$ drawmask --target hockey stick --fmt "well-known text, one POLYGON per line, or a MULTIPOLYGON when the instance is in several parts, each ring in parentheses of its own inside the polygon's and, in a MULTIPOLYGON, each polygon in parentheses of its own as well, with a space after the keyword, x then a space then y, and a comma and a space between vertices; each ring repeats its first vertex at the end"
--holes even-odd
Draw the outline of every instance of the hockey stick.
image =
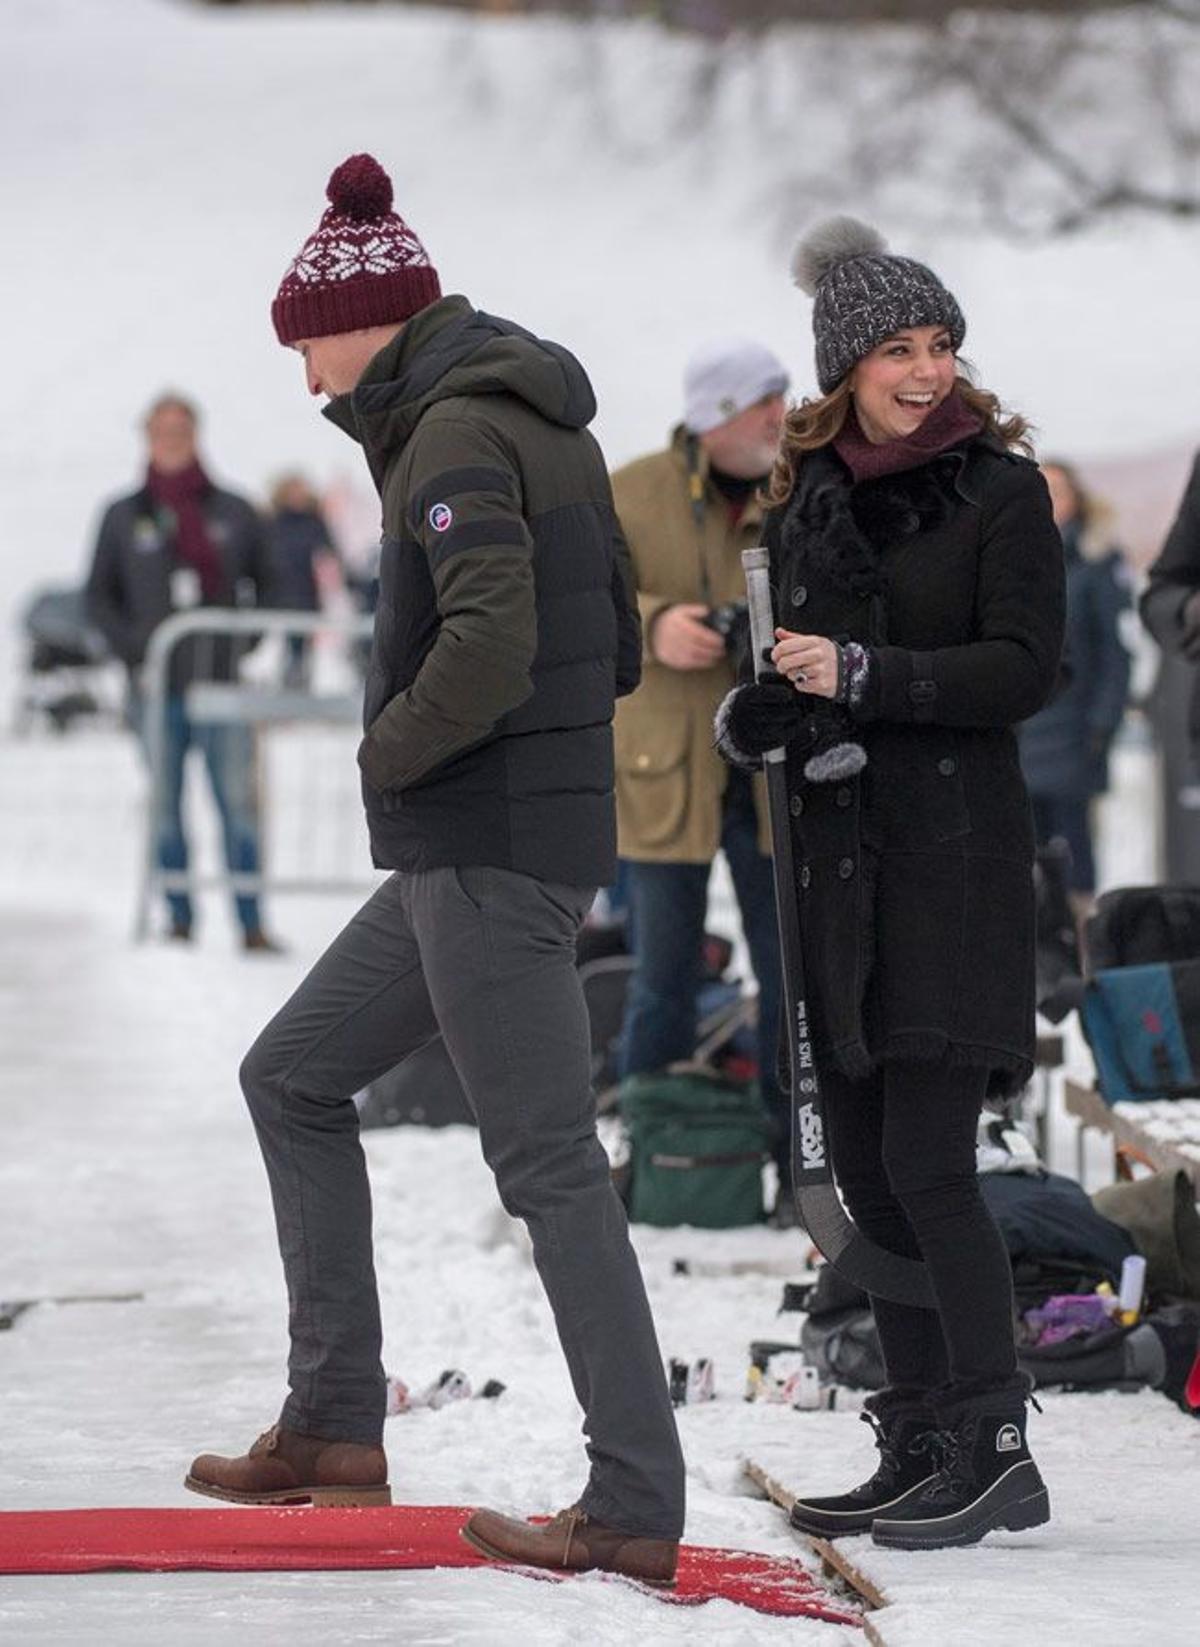
MULTIPOLYGON (((767 786, 791 1082, 791 1153, 794 1189, 800 1221, 819 1250, 845 1278, 871 1294, 904 1304, 933 1307, 934 1299, 924 1263, 892 1253, 876 1245, 858 1229, 846 1211, 836 1189, 828 1148, 825 1112, 811 1038, 801 942, 801 931, 792 843, 784 748, 768 751, 763 762, 767 786)), ((746 549, 741 556, 746 579, 752 650, 756 669, 775 641, 767 548, 746 549)))

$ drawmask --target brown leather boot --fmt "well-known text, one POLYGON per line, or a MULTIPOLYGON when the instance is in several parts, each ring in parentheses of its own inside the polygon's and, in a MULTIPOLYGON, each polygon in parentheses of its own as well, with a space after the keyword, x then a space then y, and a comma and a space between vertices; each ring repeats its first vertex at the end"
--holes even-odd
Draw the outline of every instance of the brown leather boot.
POLYGON ((282 955, 286 953, 286 947, 258 927, 244 930, 242 938, 242 948, 244 952, 282 955))
POLYGON ((308 1503, 317 1506, 391 1505, 386 1456, 382 1447, 299 1434, 276 1425, 259 1437, 245 1456, 229 1457, 207 1454, 197 1457, 184 1481, 185 1487, 202 1494, 242 1504, 280 1505, 308 1503))
POLYGON ((616 1573, 653 1585, 669 1585, 674 1582, 679 1546, 677 1540, 644 1538, 620 1532, 593 1521, 576 1505, 560 1512, 548 1523, 534 1524, 486 1510, 476 1510, 462 1529, 462 1536, 475 1548, 492 1559, 572 1571, 598 1570, 616 1573))

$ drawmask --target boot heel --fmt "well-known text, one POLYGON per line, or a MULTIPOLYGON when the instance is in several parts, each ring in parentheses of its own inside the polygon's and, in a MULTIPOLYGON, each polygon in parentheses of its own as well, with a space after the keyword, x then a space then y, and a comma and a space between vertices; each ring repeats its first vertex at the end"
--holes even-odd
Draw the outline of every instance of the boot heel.
POLYGON ((392 1497, 389 1485, 376 1487, 312 1488, 309 1494, 309 1501, 313 1507, 353 1507, 392 1506, 392 1497))
POLYGON ((1048 1491, 1043 1487, 1034 1493, 1018 1501, 1007 1510, 998 1524, 1008 1530, 1013 1531, 1022 1530, 1043 1524, 1050 1519, 1050 1507, 1048 1491))

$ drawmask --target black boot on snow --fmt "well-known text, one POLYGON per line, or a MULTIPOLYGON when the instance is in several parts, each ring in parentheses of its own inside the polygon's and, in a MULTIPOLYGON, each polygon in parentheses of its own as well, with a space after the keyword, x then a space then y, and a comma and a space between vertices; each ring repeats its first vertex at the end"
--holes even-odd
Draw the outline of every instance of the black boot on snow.
POLYGON ((901 1510, 890 1510, 875 1519, 871 1532, 875 1544, 891 1548, 914 1549, 971 1545, 993 1529, 1019 1530, 1045 1523, 1050 1517, 1049 1495, 1026 1444, 1026 1403, 1031 1381, 1020 1373, 1002 1387, 983 1392, 954 1394, 953 1388, 935 1403, 939 1429, 933 1443, 940 1462, 937 1473, 921 1492, 911 1496, 901 1510))
POLYGON ((827 1538, 866 1533, 878 1515, 896 1513, 934 1478, 935 1466, 929 1449, 936 1423, 926 1392, 887 1388, 868 1398, 860 1416, 873 1427, 881 1459, 873 1478, 847 1493, 830 1497, 797 1499, 790 1512, 791 1525, 803 1532, 827 1538))

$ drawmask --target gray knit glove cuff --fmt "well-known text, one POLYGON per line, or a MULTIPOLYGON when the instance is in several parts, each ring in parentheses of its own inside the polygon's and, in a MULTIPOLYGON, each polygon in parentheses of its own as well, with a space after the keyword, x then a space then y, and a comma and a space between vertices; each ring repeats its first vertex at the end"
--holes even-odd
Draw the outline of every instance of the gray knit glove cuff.
POLYGON ((839 666, 837 700, 845 705, 853 712, 859 708, 866 696, 870 682, 872 662, 870 650, 857 642, 849 642, 839 647, 839 666))

